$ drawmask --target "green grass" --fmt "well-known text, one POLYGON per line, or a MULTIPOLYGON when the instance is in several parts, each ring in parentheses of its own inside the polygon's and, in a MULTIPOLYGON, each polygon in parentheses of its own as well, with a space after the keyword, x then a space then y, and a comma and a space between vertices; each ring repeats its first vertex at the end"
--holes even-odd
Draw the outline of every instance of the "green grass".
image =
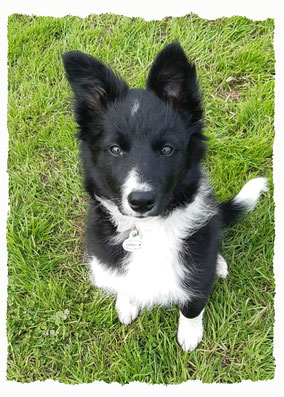
POLYGON ((9 284, 8 289, 8 379, 24 382, 54 378, 65 383, 83 383, 98 380, 125 383, 132 381, 172 384, 198 378, 204 382, 239 382, 244 379, 259 380, 271 379, 274 375, 273 340, 274 311, 273 307, 274 281, 272 268, 274 235, 272 165, 274 98, 274 83, 273 20, 252 21, 242 17, 223 18, 213 21, 202 20, 194 14, 178 18, 147 22, 139 18, 129 18, 107 14, 82 19, 71 16, 59 18, 12 15, 9 19, 9 100, 8 119, 9 135, 10 215, 8 221, 9 284), (65 77, 60 54, 72 49, 88 52, 110 64, 134 87, 143 86, 152 60, 165 44, 177 38, 186 52, 196 63, 204 96, 206 133, 210 139, 206 167, 218 198, 223 200, 234 196, 247 180, 255 176, 268 176, 270 190, 264 195, 255 211, 225 233, 222 252, 229 265, 230 276, 225 280, 217 280, 204 315, 205 331, 203 341, 193 353, 183 353, 176 341, 178 308, 145 310, 140 317, 128 327, 119 324, 112 300, 90 285, 84 250, 84 223, 87 198, 82 185, 70 96, 71 92, 65 77))

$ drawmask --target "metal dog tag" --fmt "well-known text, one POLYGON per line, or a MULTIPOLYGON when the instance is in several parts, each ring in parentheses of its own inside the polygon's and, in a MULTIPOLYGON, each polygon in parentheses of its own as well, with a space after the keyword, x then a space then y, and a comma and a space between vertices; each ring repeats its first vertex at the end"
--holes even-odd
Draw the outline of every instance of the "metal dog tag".
POLYGON ((134 227, 130 233, 128 238, 123 242, 123 246, 124 250, 131 252, 134 252, 140 249, 141 249, 142 244, 142 240, 140 236, 140 234, 135 226, 134 227))

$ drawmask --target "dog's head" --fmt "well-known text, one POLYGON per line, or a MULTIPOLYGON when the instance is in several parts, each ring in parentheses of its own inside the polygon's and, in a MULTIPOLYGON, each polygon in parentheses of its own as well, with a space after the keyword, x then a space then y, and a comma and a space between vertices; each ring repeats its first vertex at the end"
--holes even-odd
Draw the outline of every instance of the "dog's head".
POLYGON ((69 82, 75 95, 75 112, 79 130, 78 137, 81 141, 81 155, 85 171, 86 187, 91 196, 116 206, 123 215, 138 217, 158 216, 177 206, 190 201, 197 188, 200 175, 200 162, 204 155, 204 137, 202 133, 202 111, 195 67, 188 60, 181 46, 176 42, 166 46, 158 55, 151 67, 147 81, 146 89, 130 89, 124 81, 107 66, 92 56, 76 51, 71 51, 62 56, 69 82))

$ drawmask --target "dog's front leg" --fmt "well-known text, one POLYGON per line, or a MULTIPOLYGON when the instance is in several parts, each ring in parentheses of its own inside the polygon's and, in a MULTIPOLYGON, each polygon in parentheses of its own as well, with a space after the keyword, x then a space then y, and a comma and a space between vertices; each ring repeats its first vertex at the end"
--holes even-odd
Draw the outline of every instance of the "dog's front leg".
POLYGON ((180 309, 180 313, 177 338, 180 345, 183 350, 188 352, 194 350, 198 345, 201 341, 203 336, 203 325, 202 321, 204 309, 205 301, 201 300, 190 302, 184 306, 180 309))
POLYGON ((116 303, 116 309, 120 322, 125 325, 128 325, 134 321, 137 317, 139 313, 139 306, 130 300, 125 294, 121 293, 120 292, 117 296, 116 303))

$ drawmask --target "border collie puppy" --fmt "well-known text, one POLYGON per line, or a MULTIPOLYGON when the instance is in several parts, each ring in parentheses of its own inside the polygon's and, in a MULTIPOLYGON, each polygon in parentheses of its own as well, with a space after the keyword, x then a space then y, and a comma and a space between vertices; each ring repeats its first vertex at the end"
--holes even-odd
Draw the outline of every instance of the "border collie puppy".
POLYGON ((87 223, 87 252, 90 259, 91 279, 94 284, 108 293, 116 296, 116 309, 121 324, 129 324, 136 319, 141 309, 157 305, 165 306, 178 305, 180 312, 177 340, 184 351, 193 351, 201 340, 203 333, 202 319, 204 308, 214 282, 215 275, 227 277, 227 264, 218 252, 220 235, 223 227, 233 221, 241 214, 254 208, 262 190, 266 190, 266 178, 255 178, 248 182, 236 197, 229 201, 220 203, 214 197, 202 167, 201 162, 205 155, 205 137, 202 131, 202 107, 195 67, 188 59, 177 41, 166 46, 157 56, 151 67, 145 89, 130 89, 126 83, 107 66, 92 56, 74 50, 63 55, 64 67, 75 97, 75 114, 79 129, 80 151, 83 165, 86 189, 90 196, 90 205, 87 223))

